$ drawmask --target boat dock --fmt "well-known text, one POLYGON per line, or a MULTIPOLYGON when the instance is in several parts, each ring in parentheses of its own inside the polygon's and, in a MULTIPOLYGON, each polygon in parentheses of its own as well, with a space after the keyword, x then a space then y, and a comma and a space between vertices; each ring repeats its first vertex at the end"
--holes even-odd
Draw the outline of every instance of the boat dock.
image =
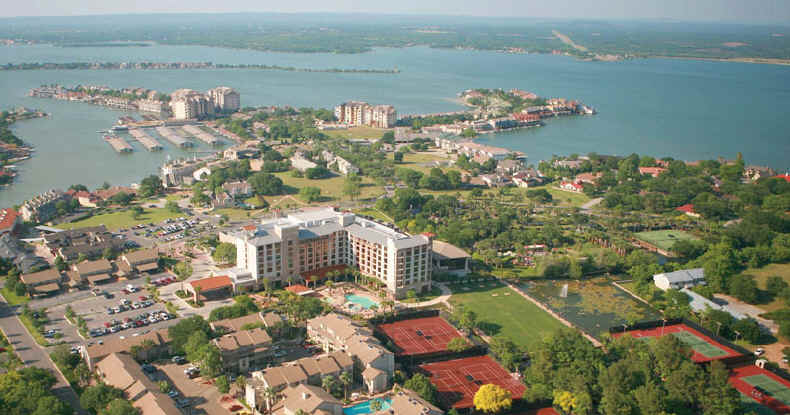
POLYGON ((195 144, 177 134, 171 129, 167 127, 156 127, 156 132, 172 143, 180 147, 191 147, 195 144))
POLYGON ((185 125, 181 127, 186 133, 211 145, 216 145, 220 143, 220 140, 213 135, 208 133, 200 128, 199 126, 193 125, 185 125))
POLYGON ((117 136, 110 136, 108 135, 103 137, 113 148, 113 149, 119 153, 125 153, 132 152, 133 148, 122 138, 117 136))
POLYGON ((149 151, 155 151, 162 150, 163 146, 155 139, 141 129, 130 129, 129 133, 149 151))

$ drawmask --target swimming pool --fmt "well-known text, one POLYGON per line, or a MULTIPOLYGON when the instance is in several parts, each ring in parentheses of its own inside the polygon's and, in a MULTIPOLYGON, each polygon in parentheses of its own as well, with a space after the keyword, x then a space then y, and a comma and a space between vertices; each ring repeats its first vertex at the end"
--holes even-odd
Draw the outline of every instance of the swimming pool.
MULTIPOLYGON (((370 406, 372 400, 369 400, 344 409, 343 410, 344 415, 359 415, 370 414, 373 412, 370 406)), ((381 401, 382 405, 382 410, 390 409, 391 404, 391 399, 389 398, 383 399, 377 398, 373 400, 381 401)))
POLYGON ((379 307, 379 303, 367 297, 354 294, 349 294, 345 295, 346 302, 347 301, 365 309, 370 309, 374 306, 379 307))

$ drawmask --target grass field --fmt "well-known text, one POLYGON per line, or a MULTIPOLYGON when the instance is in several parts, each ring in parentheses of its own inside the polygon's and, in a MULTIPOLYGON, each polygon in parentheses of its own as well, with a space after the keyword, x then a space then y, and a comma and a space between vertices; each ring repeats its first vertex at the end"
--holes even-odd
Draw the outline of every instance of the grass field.
MULTIPOLYGON (((274 174, 281 179, 285 185, 295 189, 293 196, 297 198, 296 193, 303 187, 316 187, 321 189, 322 202, 326 202, 349 199, 343 193, 343 188, 345 180, 344 176, 334 176, 329 178, 316 180, 309 179, 304 177, 300 178, 292 176, 291 172, 283 172, 274 174)), ((363 176, 362 181, 360 199, 363 199, 378 196, 384 192, 383 188, 377 185, 369 178, 363 176)), ((268 202, 279 200, 281 196, 266 197, 268 202)))
MULTIPOLYGON (((748 268, 740 274, 754 276, 758 286, 761 290, 766 290, 766 283, 768 279, 773 276, 779 276, 790 285, 790 263, 786 264, 770 264, 760 268, 748 268)), ((769 303, 756 305, 758 307, 768 312, 776 311, 781 309, 786 308, 786 303, 780 298, 776 298, 769 303)))
POLYGON ((490 335, 502 334, 524 349, 528 349, 564 325, 534 304, 508 288, 503 286, 499 283, 488 282, 482 287, 478 284, 471 284, 465 285, 469 290, 463 290, 458 286, 452 287, 453 294, 449 301, 455 306, 462 305, 477 314, 481 328, 490 335))
POLYGON ((686 232, 678 230, 662 230, 656 231, 641 232, 634 234, 635 237, 641 240, 649 243, 663 250, 668 251, 674 246, 675 242, 682 240, 697 240, 698 238, 686 232))
POLYGON ((364 126, 359 126, 346 129, 336 130, 327 130, 323 132, 330 137, 335 138, 372 139, 379 139, 387 131, 391 131, 388 129, 383 129, 364 126))
POLYGON ((116 230, 129 227, 137 224, 150 222, 157 223, 167 219, 179 217, 183 215, 179 213, 173 213, 163 208, 145 208, 143 214, 137 219, 132 218, 132 212, 128 210, 98 215, 74 222, 61 224, 56 226, 61 229, 71 229, 96 226, 103 224, 110 230, 116 230))
POLYGON ((372 208, 368 208, 364 209, 360 209, 355 211, 355 213, 372 217, 381 221, 389 223, 392 223, 392 219, 380 211, 376 209, 372 208))
POLYGON ((11 291, 6 287, 3 287, 0 291, 2 295, 6 300, 9 305, 19 305, 24 304, 30 301, 30 298, 26 296, 18 296, 15 292, 11 291))
POLYGON ((212 214, 225 215, 231 220, 235 221, 242 220, 254 217, 262 211, 258 210, 250 210, 234 208, 226 208, 224 209, 216 209, 211 212, 212 214))

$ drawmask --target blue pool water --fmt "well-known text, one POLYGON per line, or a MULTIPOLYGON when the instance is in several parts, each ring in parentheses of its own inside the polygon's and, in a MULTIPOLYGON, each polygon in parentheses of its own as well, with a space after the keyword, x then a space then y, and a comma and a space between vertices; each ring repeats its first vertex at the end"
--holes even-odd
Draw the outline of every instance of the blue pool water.
MULTIPOLYGON (((373 412, 370 406, 371 400, 369 401, 363 402, 347 408, 344 408, 343 411, 344 415, 360 415, 369 414, 373 412)), ((390 409, 391 403, 391 398, 383 399, 377 398, 373 400, 381 401, 382 405, 382 410, 390 409)))
POLYGON ((359 306, 365 309, 370 309, 374 306, 379 307, 379 303, 367 297, 354 294, 346 294, 345 297, 346 301, 350 302, 359 306))

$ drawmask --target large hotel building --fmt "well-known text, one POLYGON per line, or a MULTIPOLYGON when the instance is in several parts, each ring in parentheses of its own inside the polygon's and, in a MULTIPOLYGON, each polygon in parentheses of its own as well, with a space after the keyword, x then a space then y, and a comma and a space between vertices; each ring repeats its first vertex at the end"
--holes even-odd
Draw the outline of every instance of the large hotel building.
POLYGON ((420 291, 431 287, 432 246, 430 238, 424 235, 406 235, 386 226, 357 216, 348 212, 337 212, 331 208, 317 208, 302 210, 285 216, 267 220, 258 225, 245 227, 242 231, 231 236, 237 248, 237 272, 242 271, 251 274, 241 278, 257 281, 264 279, 282 283, 289 280, 298 281, 321 275, 329 270, 350 266, 357 269, 364 275, 375 278, 385 284, 389 292, 400 298, 410 290, 420 291))

